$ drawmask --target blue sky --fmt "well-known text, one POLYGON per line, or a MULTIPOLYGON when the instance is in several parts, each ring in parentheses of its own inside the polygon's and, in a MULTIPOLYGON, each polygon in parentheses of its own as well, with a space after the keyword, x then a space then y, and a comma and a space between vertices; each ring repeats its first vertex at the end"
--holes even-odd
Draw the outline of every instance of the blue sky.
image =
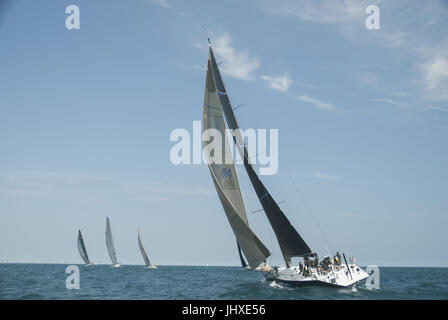
MULTIPOLYGON (((448 5, 442 1, 275 1, 173 1, 169 0, 99 1, 18 1, 2 1, 0 18, 0 260, 27 262, 81 262, 76 247, 77 229, 82 229, 91 260, 108 263, 104 236, 106 215, 110 217, 119 260, 125 264, 143 263, 137 244, 137 226, 141 230, 152 261, 160 264, 235 265, 239 263, 235 241, 205 165, 173 166, 169 159, 171 131, 177 128, 191 129, 193 120, 201 120, 207 51, 206 33, 211 37, 232 104, 247 104, 236 111, 242 128, 275 128, 279 130, 279 173, 262 178, 283 209, 313 250, 325 255, 325 244, 310 214, 316 218, 333 248, 357 257, 358 263, 397 266, 447 266, 448 182, 448 36, 448 5), (65 7, 73 3, 80 7, 81 30, 65 29, 65 7), (366 5, 377 4, 380 9, 380 30, 367 30, 364 25, 366 5), (311 214, 292 185, 291 176, 303 195, 311 214)), ((238 168, 250 224, 273 254, 270 263, 282 263, 278 245, 263 213, 250 213, 261 208, 242 169, 238 168)))

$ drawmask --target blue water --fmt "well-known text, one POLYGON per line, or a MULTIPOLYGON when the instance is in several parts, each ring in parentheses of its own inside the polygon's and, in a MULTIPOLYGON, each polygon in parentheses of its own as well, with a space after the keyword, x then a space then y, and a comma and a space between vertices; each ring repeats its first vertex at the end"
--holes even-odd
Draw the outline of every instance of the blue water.
POLYGON ((237 267, 201 267, 179 266, 161 266, 156 270, 148 270, 141 266, 124 266, 119 269, 104 265, 88 267, 79 264, 80 276, 80 289, 67 290, 65 281, 68 276, 65 272, 67 265, 57 264, 0 264, 0 299, 448 299, 448 268, 394 268, 388 267, 380 268, 380 290, 369 290, 362 286, 352 289, 338 289, 318 287, 296 288, 265 281, 261 273, 247 270, 237 267))

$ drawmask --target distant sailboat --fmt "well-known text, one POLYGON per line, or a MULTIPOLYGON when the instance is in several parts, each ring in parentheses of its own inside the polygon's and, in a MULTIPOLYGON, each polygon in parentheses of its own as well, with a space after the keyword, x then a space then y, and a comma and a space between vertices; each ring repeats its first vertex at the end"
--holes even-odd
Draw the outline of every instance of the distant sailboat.
POLYGON ((287 218, 257 175, 249 159, 247 150, 239 127, 216 62, 211 45, 210 45, 205 87, 202 124, 203 129, 204 149, 211 175, 217 192, 236 239, 242 265, 245 263, 241 251, 244 253, 250 268, 262 271, 269 280, 276 280, 296 285, 321 285, 341 287, 350 286, 367 278, 369 274, 353 263, 343 265, 339 259, 334 259, 339 263, 335 263, 328 257, 322 267, 317 262, 317 257, 287 218), (250 228, 247 218, 229 145, 225 131, 226 126, 224 120, 233 132, 233 140, 241 157, 244 161, 244 167, 252 185, 278 241, 286 266, 272 268, 266 264, 266 258, 270 256, 269 251, 250 228), (224 145, 220 149, 213 147, 213 160, 207 146, 212 142, 206 133, 209 128, 220 132, 224 145), (291 257, 303 257, 305 265, 291 266, 291 257), (310 257, 316 257, 315 263, 308 263, 310 257), (219 159, 220 163, 215 162, 214 159, 219 159))
POLYGON ((106 222, 106 234, 105 232, 106 238, 106 243, 109 255, 113 265, 113 267, 119 267, 122 265, 120 264, 119 264, 117 260, 115 248, 112 235, 112 232, 110 224, 109 217, 107 217, 106 222))
POLYGON ((79 252, 82 258, 88 267, 89 266, 96 264, 90 261, 88 257, 88 256, 82 234, 80 230, 78 230, 78 239, 77 244, 79 252))
POLYGON ((147 268, 150 269, 156 269, 157 267, 157 265, 151 265, 147 252, 143 243, 143 241, 141 235, 140 230, 138 230, 138 242, 139 248, 143 257, 145 263, 147 268))

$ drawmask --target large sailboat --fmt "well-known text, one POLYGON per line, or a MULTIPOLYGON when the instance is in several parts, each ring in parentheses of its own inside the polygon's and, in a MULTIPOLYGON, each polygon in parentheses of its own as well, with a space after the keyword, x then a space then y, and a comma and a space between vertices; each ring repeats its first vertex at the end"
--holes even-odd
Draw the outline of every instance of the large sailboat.
POLYGON ((109 217, 107 217, 106 222, 106 230, 105 234, 106 238, 106 244, 109 255, 112 262, 112 267, 121 267, 121 263, 120 265, 117 260, 115 248, 113 239, 112 234, 112 232, 110 224, 109 217))
POLYGON ((86 266, 90 266, 96 264, 92 262, 89 259, 85 245, 82 234, 80 230, 78 230, 78 237, 77 244, 78 250, 80 254, 86 265, 86 266))
POLYGON ((146 250, 143 242, 141 234, 139 228, 138 230, 138 242, 139 248, 143 257, 145 264, 148 269, 156 269, 157 267, 157 265, 156 264, 152 265, 150 261, 146 250))
POLYGON ((338 253, 334 258, 327 257, 319 264, 317 257, 287 218, 257 175, 249 159, 247 149, 222 79, 210 44, 205 87, 202 124, 204 151, 213 182, 226 215, 236 239, 241 261, 244 267, 243 253, 247 260, 249 268, 262 271, 267 279, 301 286, 306 285, 321 285, 339 287, 347 287, 366 279, 369 275, 352 261, 348 263, 344 256, 345 264, 338 253), (245 170, 278 241, 286 266, 272 267, 266 263, 266 259, 270 256, 270 252, 251 229, 249 225, 237 177, 229 142, 225 133, 226 123, 232 131, 233 141, 244 163, 245 170), (216 148, 216 142, 212 143, 209 128, 221 134, 222 145, 216 148), (293 266, 290 260, 294 257, 304 258, 304 263, 300 262, 298 266, 293 266))

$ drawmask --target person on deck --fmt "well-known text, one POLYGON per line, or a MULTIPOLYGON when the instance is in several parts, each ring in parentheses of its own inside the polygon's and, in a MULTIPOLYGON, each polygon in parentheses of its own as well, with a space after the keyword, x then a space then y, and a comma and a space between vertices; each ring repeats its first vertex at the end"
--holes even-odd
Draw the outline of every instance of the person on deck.
POLYGON ((315 256, 314 262, 313 264, 315 268, 318 268, 319 264, 318 256, 317 253, 314 253, 314 258, 315 256))
POLYGON ((308 257, 304 257, 304 264, 305 268, 308 268, 310 266, 310 262, 308 257))

